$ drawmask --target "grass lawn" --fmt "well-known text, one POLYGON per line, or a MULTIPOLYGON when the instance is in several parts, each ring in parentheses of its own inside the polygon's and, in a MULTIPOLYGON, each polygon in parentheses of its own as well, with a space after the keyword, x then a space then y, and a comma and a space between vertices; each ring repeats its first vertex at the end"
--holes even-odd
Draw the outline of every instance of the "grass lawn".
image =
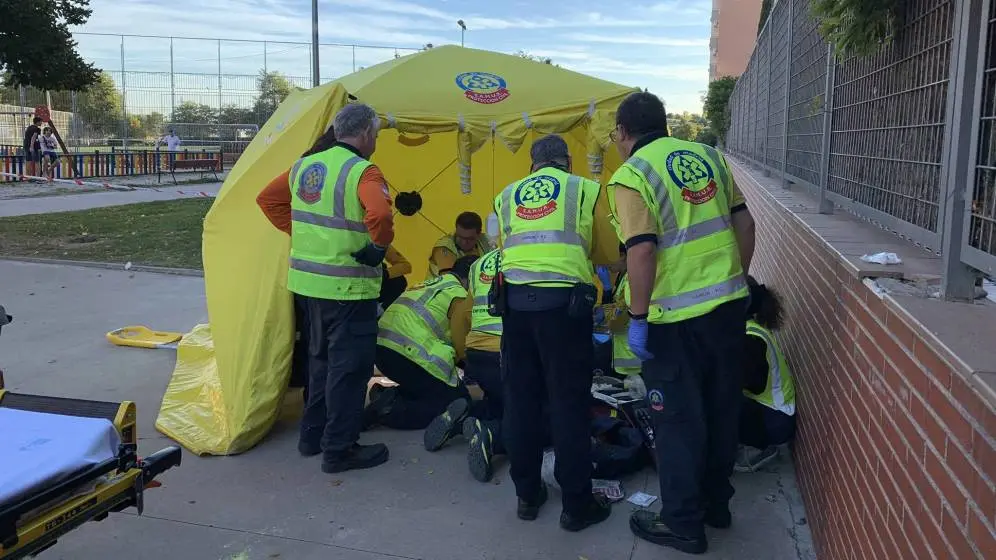
POLYGON ((194 198, 169 201, 160 201, 58 213, 0 218, 0 255, 135 264, 202 269, 201 250, 202 222, 214 199, 210 198, 194 198))

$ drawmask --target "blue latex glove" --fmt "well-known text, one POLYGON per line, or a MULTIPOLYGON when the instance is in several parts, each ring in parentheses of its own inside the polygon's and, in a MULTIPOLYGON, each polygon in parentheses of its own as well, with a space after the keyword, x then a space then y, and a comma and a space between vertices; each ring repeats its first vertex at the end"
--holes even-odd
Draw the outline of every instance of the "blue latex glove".
POLYGON ((598 277, 602 284, 603 288, 607 291, 611 289, 610 273, 608 267, 604 266, 600 266, 596 268, 596 273, 598 277))
POLYGON ((633 354, 642 361, 647 361, 654 358, 653 354, 647 350, 648 334, 648 323, 646 319, 636 319, 630 318, 627 336, 627 341, 633 354))
POLYGON ((381 265, 386 254, 386 247, 382 248, 372 243, 369 243, 361 249, 352 253, 351 256, 358 262, 367 266, 376 267, 381 265))
POLYGON ((600 306, 594 308, 593 321, 596 326, 604 323, 605 319, 605 314, 604 309, 600 306))

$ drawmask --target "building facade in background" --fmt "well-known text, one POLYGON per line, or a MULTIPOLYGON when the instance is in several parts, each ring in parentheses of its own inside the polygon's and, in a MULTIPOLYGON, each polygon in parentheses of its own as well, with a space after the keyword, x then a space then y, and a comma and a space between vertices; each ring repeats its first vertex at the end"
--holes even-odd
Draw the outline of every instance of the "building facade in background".
POLYGON ((745 69, 752 53, 756 40, 762 0, 713 0, 713 6, 711 22, 709 81, 728 76, 738 77, 745 69))

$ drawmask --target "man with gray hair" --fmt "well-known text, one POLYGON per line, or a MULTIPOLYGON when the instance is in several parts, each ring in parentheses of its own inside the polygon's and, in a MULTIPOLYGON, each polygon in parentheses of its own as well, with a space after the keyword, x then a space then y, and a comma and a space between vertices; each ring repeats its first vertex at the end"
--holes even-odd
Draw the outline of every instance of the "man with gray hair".
POLYGON ((494 200, 502 252, 490 299, 494 313, 502 315, 502 378, 504 386, 503 437, 518 498, 518 518, 533 521, 548 496, 541 477, 545 431, 536 427, 549 424, 556 456, 555 476, 562 490, 561 528, 576 532, 608 518, 609 505, 592 497, 589 406, 594 363, 593 335, 593 310, 596 300, 593 255, 605 253, 598 239, 609 239, 612 251, 618 250, 615 239, 595 232, 607 226, 607 211, 599 203, 601 188, 597 182, 571 174, 571 156, 565 140, 555 134, 538 139, 531 147, 532 174, 506 187, 494 200))
POLYGON ((304 456, 323 454, 322 470, 327 473, 377 466, 388 460, 388 449, 382 444, 358 445, 368 382, 373 374, 377 332, 377 305, 382 279, 381 263, 394 236, 391 198, 382 172, 368 160, 374 152, 380 122, 373 108, 362 104, 349 104, 334 117, 335 143, 329 148, 301 157, 289 171, 291 240, 287 288, 299 296, 306 318, 308 347, 308 398, 300 430, 299 451, 304 456))

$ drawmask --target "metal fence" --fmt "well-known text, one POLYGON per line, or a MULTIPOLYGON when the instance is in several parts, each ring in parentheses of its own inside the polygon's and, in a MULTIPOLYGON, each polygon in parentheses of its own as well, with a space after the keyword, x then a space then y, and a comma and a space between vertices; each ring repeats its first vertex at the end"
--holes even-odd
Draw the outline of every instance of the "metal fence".
MULTIPOLYGON (((150 144, 174 123, 194 123, 202 126, 185 126, 184 145, 214 147, 224 143, 242 143, 269 118, 289 90, 312 87, 311 43, 75 33, 81 54, 103 71, 101 81, 81 92, 50 92, 52 109, 68 116, 66 130, 59 130, 72 147, 134 146, 150 144)), ((415 52, 419 49, 381 46, 323 44, 319 45, 320 79, 323 84, 358 69, 415 52)), ((0 88, 0 144, 21 144, 21 132, 30 122, 35 106, 46 104, 45 91, 23 88, 0 88)))
POLYGON ((806 0, 783 0, 774 6, 745 71, 738 80, 730 100, 730 127, 726 140, 727 151, 760 167, 765 173, 783 177, 785 186, 800 185, 819 195, 821 213, 842 208, 946 257, 944 287, 947 297, 960 298, 972 293, 976 273, 970 267, 991 275, 996 273, 996 32, 996 0, 908 0, 898 35, 873 56, 839 59, 821 37, 806 0))

